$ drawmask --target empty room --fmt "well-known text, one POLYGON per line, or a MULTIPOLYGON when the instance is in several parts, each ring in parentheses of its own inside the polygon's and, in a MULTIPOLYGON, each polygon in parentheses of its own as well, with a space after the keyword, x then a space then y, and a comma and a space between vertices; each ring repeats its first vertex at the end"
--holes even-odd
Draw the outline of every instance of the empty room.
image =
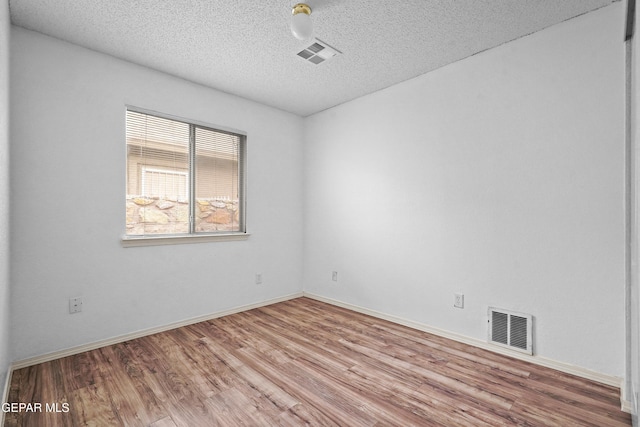
POLYGON ((638 222, 640 51, 634 31, 638 12, 635 0, 411 1, 316 0, 305 3, 275 1, 163 0, 2 0, 0 6, 0 422, 4 426, 510 426, 636 426, 640 385, 638 222))

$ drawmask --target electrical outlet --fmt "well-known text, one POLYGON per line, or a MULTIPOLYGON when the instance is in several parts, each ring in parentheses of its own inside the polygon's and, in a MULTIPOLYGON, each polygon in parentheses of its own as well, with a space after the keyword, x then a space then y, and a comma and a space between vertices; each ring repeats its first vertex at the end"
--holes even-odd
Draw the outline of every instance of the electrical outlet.
POLYGON ((69 301, 69 313, 72 314, 77 313, 82 311, 82 298, 80 297, 76 297, 74 298, 70 298, 69 301))
POLYGON ((332 281, 337 282, 338 280, 338 273, 337 271, 333 271, 332 274, 332 281))
POLYGON ((262 273, 256 273, 255 278, 255 282, 258 286, 259 285, 263 283, 263 278, 262 273))
POLYGON ((459 308, 464 308, 464 295, 460 293, 455 293, 454 296, 454 307, 459 308))

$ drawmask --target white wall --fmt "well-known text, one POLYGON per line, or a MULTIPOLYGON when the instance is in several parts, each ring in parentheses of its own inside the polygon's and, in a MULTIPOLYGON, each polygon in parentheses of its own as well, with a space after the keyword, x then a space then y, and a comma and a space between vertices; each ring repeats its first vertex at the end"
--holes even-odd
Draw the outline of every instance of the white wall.
POLYGON ((9 345, 10 323, 9 311, 10 307, 9 264, 9 210, 8 206, 9 198, 9 38, 10 30, 8 2, 0 2, 0 399, 5 382, 10 360, 9 345))
POLYGON ((12 253, 13 315, 12 358, 18 360, 38 355, 299 292, 302 275, 302 143, 302 118, 204 87, 19 28, 11 28, 11 127, 12 131, 11 174, 12 253), (120 240, 125 228, 125 104, 244 131, 248 134, 248 179, 247 224, 251 237, 246 241, 135 248, 121 248, 120 240), (83 313, 68 315, 68 298, 83 296, 83 313), (255 286, 256 272, 262 272, 264 284, 255 286), (83 209, 70 209, 84 201, 83 209))
POLYGON ((305 291, 397 316, 485 341, 488 305, 534 314, 535 354, 610 375, 624 377, 624 247, 624 84, 623 3, 618 3, 305 119, 305 291), (465 293, 465 309, 453 308, 453 292, 465 293), (331 282, 331 270, 338 270, 339 282, 331 282))

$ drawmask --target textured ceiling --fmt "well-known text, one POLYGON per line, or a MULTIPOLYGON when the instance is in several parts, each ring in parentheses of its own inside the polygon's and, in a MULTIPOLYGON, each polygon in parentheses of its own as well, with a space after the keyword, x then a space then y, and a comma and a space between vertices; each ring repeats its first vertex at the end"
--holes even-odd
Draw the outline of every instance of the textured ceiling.
POLYGON ((616 0, 388 0, 373 2, 369 0, 309 0, 316 37, 339 50, 342 54, 323 64, 315 65, 300 58, 295 54, 308 45, 292 37, 288 26, 294 1, 276 0, 9 0, 12 23, 79 45, 297 114, 306 116, 430 71, 485 50, 615 2, 616 0))

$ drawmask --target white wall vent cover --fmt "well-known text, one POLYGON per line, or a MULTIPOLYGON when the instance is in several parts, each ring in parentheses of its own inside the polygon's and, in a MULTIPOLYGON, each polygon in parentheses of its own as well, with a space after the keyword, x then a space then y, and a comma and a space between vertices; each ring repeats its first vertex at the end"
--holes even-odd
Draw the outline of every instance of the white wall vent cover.
POLYGON ((301 51, 297 53, 298 56, 316 65, 327 61, 332 58, 341 53, 335 49, 331 47, 325 43, 317 39, 313 39, 311 45, 301 51))
POLYGON ((519 313, 501 309, 489 307, 488 312, 488 326, 488 338, 490 343, 505 347, 531 355, 533 354, 532 343, 532 315, 519 313))

